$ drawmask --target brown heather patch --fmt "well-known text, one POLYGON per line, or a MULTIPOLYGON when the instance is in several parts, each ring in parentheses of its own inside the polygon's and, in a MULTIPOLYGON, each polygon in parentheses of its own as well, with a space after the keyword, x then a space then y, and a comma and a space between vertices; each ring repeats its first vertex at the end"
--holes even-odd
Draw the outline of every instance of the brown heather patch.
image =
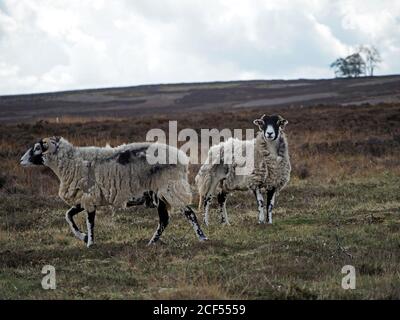
MULTIPOLYGON (((247 299, 399 299, 400 227, 400 106, 395 103, 382 105, 296 107, 255 109, 215 112, 149 116, 145 115, 135 118, 96 118, 63 116, 58 122, 51 118, 29 123, 0 125, 0 298, 35 299, 85 298, 218 299, 242 298, 247 299), (211 212, 211 226, 204 230, 211 240, 205 244, 198 244, 191 229, 181 216, 174 215, 163 239, 166 243, 149 248, 145 245, 157 226, 156 211, 136 208, 111 214, 109 207, 99 211, 96 230, 96 245, 88 250, 72 236, 64 219, 66 207, 57 196, 58 182, 53 173, 44 168, 21 168, 18 159, 34 141, 45 136, 60 135, 78 145, 114 146, 127 142, 144 140, 146 132, 152 128, 168 129, 168 120, 178 120, 178 128, 252 128, 252 120, 264 113, 279 113, 289 120, 287 131, 293 168, 292 180, 278 199, 272 226, 257 226, 255 205, 251 193, 237 193, 229 196, 228 207, 232 227, 220 227, 215 209, 211 212), (57 271, 57 290, 51 292, 40 289, 41 267, 46 264, 53 264, 57 271), (357 289, 350 292, 341 289, 341 267, 346 264, 355 265, 357 274, 357 289)), ((191 182, 200 167, 194 164, 190 169, 191 182)), ((83 214, 77 221, 83 227, 83 214)))

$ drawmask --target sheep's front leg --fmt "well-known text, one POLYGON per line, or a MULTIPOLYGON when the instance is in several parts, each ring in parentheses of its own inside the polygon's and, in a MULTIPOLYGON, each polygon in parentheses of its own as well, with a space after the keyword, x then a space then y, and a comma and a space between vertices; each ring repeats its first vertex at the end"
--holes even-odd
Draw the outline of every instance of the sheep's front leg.
POLYGON ((267 191, 267 204, 268 222, 270 224, 272 224, 272 211, 274 206, 276 195, 276 189, 274 188, 272 189, 267 191))
POLYGON ((86 221, 87 225, 87 237, 85 237, 84 241, 85 241, 88 248, 94 243, 94 231, 95 217, 96 211, 91 211, 93 212, 88 212, 86 221))
POLYGON ((226 207, 227 193, 223 191, 222 190, 219 194, 218 192, 217 198, 219 207, 219 211, 221 220, 220 219, 221 223, 222 224, 230 225, 228 218, 226 207))
POLYGON ((83 241, 85 241, 86 234, 81 232, 77 226, 73 218, 75 215, 83 211, 84 209, 79 205, 78 205, 70 208, 66 213, 65 217, 74 235, 79 239, 83 241))
POLYGON ((207 227, 209 224, 209 210, 211 203, 212 197, 211 195, 207 195, 204 199, 204 222, 207 227))
POLYGON ((198 238, 201 241, 207 240, 207 238, 204 234, 199 224, 196 216, 194 211, 188 206, 186 206, 186 207, 182 209, 183 213, 192 226, 195 231, 198 238))
POLYGON ((151 239, 148 244, 149 245, 156 243, 160 238, 163 232, 166 228, 169 222, 169 216, 166 205, 163 201, 160 200, 157 208, 159 216, 159 223, 158 227, 156 231, 151 239))
POLYGON ((261 192, 259 188, 254 189, 254 193, 256 197, 258 207, 259 215, 258 220, 260 224, 264 224, 265 222, 264 204, 264 200, 261 192))

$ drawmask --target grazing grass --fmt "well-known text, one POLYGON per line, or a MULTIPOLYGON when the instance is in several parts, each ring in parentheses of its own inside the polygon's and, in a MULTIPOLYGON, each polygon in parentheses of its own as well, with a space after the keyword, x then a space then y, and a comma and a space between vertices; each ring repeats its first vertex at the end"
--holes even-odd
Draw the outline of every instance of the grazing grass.
MULTIPOLYGON (((157 226, 158 218, 155 209, 135 208, 113 212, 109 207, 99 210, 96 222, 96 243, 90 250, 73 237, 63 217, 67 208, 57 196, 58 183, 54 175, 46 169, 23 169, 18 166, 19 156, 35 138, 59 133, 77 144, 114 145, 126 141, 143 140, 147 129, 166 126, 166 118, 127 119, 58 123, 39 123, 7 125, 1 128, 0 151, 0 299, 7 299, 235 299, 400 299, 400 176, 399 105, 350 107, 343 110, 333 106, 295 110, 290 108, 279 110, 289 121, 288 133, 293 165, 293 175, 290 184, 279 196, 272 225, 258 225, 255 205, 252 195, 245 193, 232 194, 227 202, 231 226, 220 226, 215 208, 211 213, 211 225, 204 230, 211 241, 199 243, 188 223, 178 214, 172 214, 171 223, 162 238, 164 243, 149 247, 145 246, 157 226), (43 290, 41 286, 41 268, 49 264, 56 268, 57 290, 43 290), (343 265, 353 265, 356 269, 356 290, 342 290, 343 265)), ((231 128, 251 127, 251 120, 265 110, 247 110, 223 115, 209 114, 178 118, 179 126, 199 128, 223 127, 228 123, 231 128)), ((77 219, 80 226, 84 227, 84 214, 77 219)), ((199 166, 191 166, 191 180, 199 166)))

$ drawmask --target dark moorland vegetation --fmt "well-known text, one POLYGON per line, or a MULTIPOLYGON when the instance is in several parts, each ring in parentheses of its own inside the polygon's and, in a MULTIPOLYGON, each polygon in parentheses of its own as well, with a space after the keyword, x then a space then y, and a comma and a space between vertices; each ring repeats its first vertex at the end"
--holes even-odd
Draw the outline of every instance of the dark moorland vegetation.
MULTIPOLYGON (((242 109, 220 112, 214 111, 125 118, 93 118, 65 117, 56 122, 55 118, 0 125, 0 299, 121 298, 163 298, 328 299, 333 298, 400 299, 400 104, 388 103, 379 105, 293 107, 242 109), (57 197, 58 181, 52 172, 44 168, 23 168, 18 165, 20 156, 32 142, 41 137, 61 135, 77 145, 117 145, 124 142, 144 140, 148 128, 168 128, 168 120, 178 120, 178 128, 252 128, 252 120, 264 113, 279 113, 289 120, 287 130, 293 167, 292 181, 279 197, 273 226, 257 225, 256 210, 252 195, 239 192, 228 199, 232 227, 220 227, 215 210, 211 212, 211 226, 204 229, 211 240, 207 243, 198 243, 185 220, 175 214, 163 238, 165 243, 150 248, 145 245, 155 229, 158 219, 154 209, 136 208, 114 212, 106 207, 98 212, 95 247, 88 249, 72 236, 64 217, 67 206, 57 197), (345 291, 341 287, 341 268, 346 264, 355 265, 357 274, 357 289, 345 291), (55 266, 57 274, 57 290, 41 289, 41 268, 47 264, 55 266)), ((194 164, 191 168, 191 183, 198 168, 194 164)), ((84 226, 83 216, 77 220, 84 226)))

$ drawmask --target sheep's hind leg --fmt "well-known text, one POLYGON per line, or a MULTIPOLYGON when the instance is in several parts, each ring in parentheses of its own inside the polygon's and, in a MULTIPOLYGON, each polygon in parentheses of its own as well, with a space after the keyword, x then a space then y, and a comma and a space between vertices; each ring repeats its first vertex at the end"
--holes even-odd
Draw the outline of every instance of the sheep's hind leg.
POLYGON ((196 216, 194 211, 188 206, 186 206, 186 207, 182 209, 183 213, 192 226, 195 231, 197 236, 200 241, 203 241, 208 240, 206 236, 204 234, 199 224, 196 216))
POLYGON ((70 208, 66 213, 65 217, 74 235, 74 236, 83 241, 85 241, 86 234, 81 232, 77 226, 73 218, 75 215, 83 211, 84 209, 79 205, 78 205, 70 208))
POLYGON ((163 201, 160 200, 157 208, 159 216, 159 225, 152 238, 149 242, 148 245, 150 245, 156 243, 160 238, 163 232, 166 228, 169 222, 169 216, 166 205, 163 201))
POLYGON ((276 193, 276 191, 274 187, 272 190, 268 190, 267 193, 267 205, 268 223, 271 224, 272 224, 272 213, 275 201, 276 193))
POLYGON ((258 221, 260 224, 264 224, 266 219, 265 220, 264 205, 264 200, 261 192, 259 188, 258 188, 254 190, 254 193, 256 197, 258 208, 259 214, 258 221))
POLYGON ((95 215, 95 211, 91 212, 88 212, 86 221, 87 225, 87 235, 84 239, 88 248, 94 243, 94 233, 95 215))
POLYGON ((219 207, 219 211, 221 220, 221 224, 231 225, 230 224, 228 219, 226 207, 227 193, 223 191, 222 190, 219 194, 218 192, 217 198, 219 207))

